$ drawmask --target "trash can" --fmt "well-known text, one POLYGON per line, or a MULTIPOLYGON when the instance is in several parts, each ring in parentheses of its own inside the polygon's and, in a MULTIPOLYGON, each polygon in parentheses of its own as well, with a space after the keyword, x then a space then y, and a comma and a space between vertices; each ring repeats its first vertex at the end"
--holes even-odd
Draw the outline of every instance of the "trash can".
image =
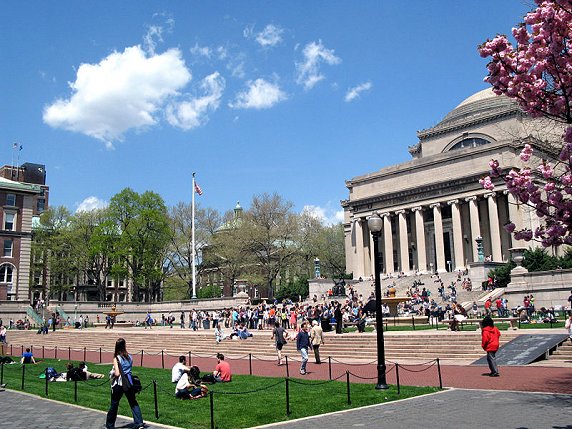
POLYGON ((206 329, 210 329, 210 320, 208 319, 204 319, 203 322, 203 328, 206 329))

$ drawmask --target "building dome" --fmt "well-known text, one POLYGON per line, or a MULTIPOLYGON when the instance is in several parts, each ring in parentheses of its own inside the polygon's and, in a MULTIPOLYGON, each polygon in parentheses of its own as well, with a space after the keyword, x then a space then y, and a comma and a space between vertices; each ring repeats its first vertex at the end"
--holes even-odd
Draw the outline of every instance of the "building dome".
POLYGON ((496 95, 490 87, 475 93, 464 100, 441 120, 436 126, 418 132, 418 136, 420 140, 431 137, 436 135, 458 130, 464 128, 477 124, 497 119, 502 116, 513 115, 520 111, 517 103, 512 99, 503 95, 496 95))

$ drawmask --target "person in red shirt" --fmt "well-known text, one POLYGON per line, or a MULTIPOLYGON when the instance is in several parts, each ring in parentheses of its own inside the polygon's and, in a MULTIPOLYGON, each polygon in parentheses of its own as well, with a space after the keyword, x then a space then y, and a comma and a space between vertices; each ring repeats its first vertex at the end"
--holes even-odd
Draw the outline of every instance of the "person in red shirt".
POLYGON ((497 312, 498 317, 502 317, 502 301, 500 297, 496 299, 495 304, 497 312))
POLYGON ((230 382, 232 378, 231 370, 229 363, 224 360, 224 355, 221 353, 217 353, 217 365, 213 373, 214 378, 216 382, 230 382))
POLYGON ((492 302, 490 298, 488 298, 484 304, 485 312, 486 315, 490 315, 491 311, 490 307, 491 309, 492 302))
POLYGON ((496 359, 496 353, 499 348, 499 341, 501 334, 499 330, 494 325, 493 319, 487 315, 483 320, 481 324, 482 326, 482 349, 487 352, 487 361, 491 372, 488 375, 492 377, 498 377, 499 375, 496 359))

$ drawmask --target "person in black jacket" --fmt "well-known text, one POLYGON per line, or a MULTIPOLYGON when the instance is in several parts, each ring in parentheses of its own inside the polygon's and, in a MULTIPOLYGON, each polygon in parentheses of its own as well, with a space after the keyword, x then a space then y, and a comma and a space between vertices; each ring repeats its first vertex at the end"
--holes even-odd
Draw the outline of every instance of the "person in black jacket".
POLYGON ((337 302, 336 308, 334 312, 334 316, 336 320, 336 334, 342 334, 342 330, 343 324, 342 317, 341 304, 337 302))
POLYGON ((308 331, 308 325, 305 321, 301 326, 301 329, 298 334, 296 340, 297 349, 301 354, 302 362, 301 360, 300 374, 305 376, 306 372, 306 365, 308 361, 308 349, 312 348, 308 331))

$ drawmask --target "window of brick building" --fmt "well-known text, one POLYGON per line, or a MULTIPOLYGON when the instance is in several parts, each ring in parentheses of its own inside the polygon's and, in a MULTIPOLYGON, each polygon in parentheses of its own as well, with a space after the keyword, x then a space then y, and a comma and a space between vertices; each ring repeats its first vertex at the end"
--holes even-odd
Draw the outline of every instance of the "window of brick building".
POLYGON ((16 195, 14 194, 9 194, 6 194, 6 205, 9 206, 16 206, 16 195))
POLYGON ((15 214, 13 213, 5 213, 4 216, 4 230, 11 231, 15 230, 14 229, 15 223, 15 214))
POLYGON ((9 239, 5 239, 4 242, 4 249, 3 256, 6 257, 12 257, 13 245, 13 241, 9 239))

